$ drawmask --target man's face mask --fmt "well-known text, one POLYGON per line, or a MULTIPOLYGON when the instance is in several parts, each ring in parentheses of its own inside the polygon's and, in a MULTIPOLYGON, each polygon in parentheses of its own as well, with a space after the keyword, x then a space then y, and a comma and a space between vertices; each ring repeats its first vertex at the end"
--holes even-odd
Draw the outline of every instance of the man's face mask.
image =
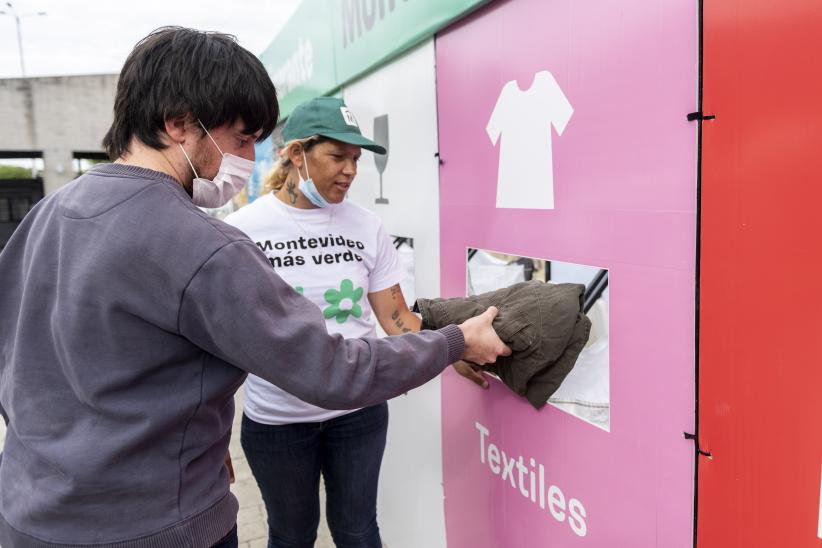
POLYGON ((243 189, 249 180, 254 168, 254 162, 229 153, 223 153, 202 123, 198 120, 211 141, 220 153, 222 158, 217 175, 211 180, 199 177, 189 157, 180 143, 178 143, 194 174, 192 200, 195 205, 206 208, 216 208, 224 205, 243 189))

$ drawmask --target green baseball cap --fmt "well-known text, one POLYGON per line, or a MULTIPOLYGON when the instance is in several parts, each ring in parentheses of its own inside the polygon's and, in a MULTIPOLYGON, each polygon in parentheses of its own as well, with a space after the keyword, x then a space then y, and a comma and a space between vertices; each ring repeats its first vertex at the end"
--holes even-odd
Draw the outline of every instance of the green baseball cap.
POLYGON ((387 149, 373 141, 364 137, 361 132, 355 117, 341 99, 333 97, 318 97, 302 103, 295 108, 289 116, 283 128, 282 136, 285 142, 304 139, 317 135, 358 146, 379 154, 386 154, 387 149))

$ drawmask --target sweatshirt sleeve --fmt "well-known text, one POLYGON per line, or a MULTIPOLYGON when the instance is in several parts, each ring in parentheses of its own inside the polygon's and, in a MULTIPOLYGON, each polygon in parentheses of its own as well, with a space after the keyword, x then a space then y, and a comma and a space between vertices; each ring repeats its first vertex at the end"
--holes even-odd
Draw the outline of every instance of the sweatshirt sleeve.
POLYGON ((305 401, 327 409, 348 409, 367 406, 382 402, 423 384, 461 357, 464 347, 462 332, 454 324, 435 331, 384 338, 344 339, 341 335, 328 333, 320 310, 281 279, 251 241, 236 241, 223 246, 207 260, 189 282, 182 296, 178 320, 179 333, 210 354, 264 379, 305 401))

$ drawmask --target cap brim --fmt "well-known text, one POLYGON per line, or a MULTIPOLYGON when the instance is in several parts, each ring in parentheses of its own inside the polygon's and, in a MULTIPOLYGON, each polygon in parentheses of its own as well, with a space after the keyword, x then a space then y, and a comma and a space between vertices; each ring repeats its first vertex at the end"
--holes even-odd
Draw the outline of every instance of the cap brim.
POLYGON ((322 136, 342 142, 358 146, 378 154, 386 154, 388 149, 367 138, 357 133, 336 133, 328 132, 321 134, 322 136))

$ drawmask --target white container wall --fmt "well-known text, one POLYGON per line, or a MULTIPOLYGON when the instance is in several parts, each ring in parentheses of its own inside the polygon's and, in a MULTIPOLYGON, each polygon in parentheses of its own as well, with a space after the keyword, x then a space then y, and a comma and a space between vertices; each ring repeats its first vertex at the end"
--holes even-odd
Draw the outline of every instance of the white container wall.
MULTIPOLYGON (((358 175, 349 192, 349 199, 377 213, 382 218, 389 235, 413 238, 416 296, 435 297, 440 295, 438 158, 434 44, 432 39, 343 89, 344 101, 356 116, 364 135, 382 140, 380 134, 387 134, 389 151, 384 165, 377 164, 375 155, 365 151, 359 165, 358 175)), ((440 382, 438 378, 423 386, 391 401, 388 442, 381 472, 378 514, 383 540, 391 548, 445 547, 445 529, 443 505, 440 382)))

